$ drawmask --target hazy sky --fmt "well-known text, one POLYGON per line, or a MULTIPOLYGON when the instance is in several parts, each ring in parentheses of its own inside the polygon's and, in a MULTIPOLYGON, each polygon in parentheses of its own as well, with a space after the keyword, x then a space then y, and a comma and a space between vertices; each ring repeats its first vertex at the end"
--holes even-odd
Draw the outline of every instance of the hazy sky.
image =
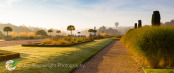
POLYGON ((11 23, 16 25, 20 25, 24 24, 27 26, 41 27, 48 28, 65 29, 69 25, 75 25, 76 29, 92 28, 95 26, 99 27, 100 26, 104 25, 110 27, 114 27, 114 22, 118 22, 121 24, 118 26, 133 26, 135 22, 137 22, 140 18, 142 21, 143 25, 147 24, 151 25, 151 17, 154 10, 159 10, 161 14, 161 21, 164 22, 169 21, 174 18, 174 1, 172 0, 0 0, 0 22, 5 23, 11 23))

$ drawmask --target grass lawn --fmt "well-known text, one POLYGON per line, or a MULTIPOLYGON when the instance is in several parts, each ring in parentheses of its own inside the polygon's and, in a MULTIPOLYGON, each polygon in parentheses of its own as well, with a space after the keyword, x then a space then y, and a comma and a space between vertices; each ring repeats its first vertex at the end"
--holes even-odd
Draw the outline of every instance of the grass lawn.
POLYGON ((174 73, 174 69, 147 69, 146 68, 145 73, 174 73))
POLYGON ((114 40, 120 40, 120 38, 114 37, 110 37, 114 40))
MULTIPOLYGON (((21 58, 13 59, 15 61, 19 61, 18 65, 17 65, 15 70, 14 71, 10 71, 13 73, 68 73, 74 69, 76 65, 78 65, 80 64, 94 54, 100 50, 108 44, 114 40, 112 39, 104 39, 100 40, 96 40, 92 42, 82 44, 70 47, 24 47, 20 46, 2 47, 0 48, 0 52, 19 52, 21 56, 21 58)), ((11 72, 6 69, 5 66, 6 61, 1 61, 0 64, 0 73, 6 73, 11 72)), ((82 65, 79 67, 83 67, 83 65, 82 65)))

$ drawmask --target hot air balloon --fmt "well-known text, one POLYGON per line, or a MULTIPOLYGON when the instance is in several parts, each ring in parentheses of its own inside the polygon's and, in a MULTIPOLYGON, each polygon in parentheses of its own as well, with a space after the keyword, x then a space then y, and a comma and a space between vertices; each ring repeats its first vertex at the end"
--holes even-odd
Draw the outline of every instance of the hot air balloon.
POLYGON ((118 27, 119 23, 117 22, 115 22, 115 26, 118 27))

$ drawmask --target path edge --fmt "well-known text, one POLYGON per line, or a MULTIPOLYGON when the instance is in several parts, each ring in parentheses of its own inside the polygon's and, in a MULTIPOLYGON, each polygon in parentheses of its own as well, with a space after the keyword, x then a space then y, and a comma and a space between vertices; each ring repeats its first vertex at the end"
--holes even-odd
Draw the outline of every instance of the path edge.
MULTIPOLYGON (((85 60, 80 64, 82 64, 86 63, 88 61, 101 51, 112 43, 116 41, 120 41, 118 40, 114 40, 112 41, 105 46, 97 52, 85 60)), ((72 71, 68 72, 71 73, 72 73, 79 67, 74 68, 72 71)))

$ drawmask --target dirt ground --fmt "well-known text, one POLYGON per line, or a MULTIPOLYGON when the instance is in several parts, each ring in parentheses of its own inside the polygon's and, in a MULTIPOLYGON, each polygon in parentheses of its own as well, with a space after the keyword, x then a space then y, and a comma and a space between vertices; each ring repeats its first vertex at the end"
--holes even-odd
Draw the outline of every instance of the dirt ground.
POLYGON ((14 46, 23 44, 32 43, 37 43, 42 41, 46 39, 35 39, 33 40, 24 40, 10 41, 0 41, 0 47, 14 46))
POLYGON ((119 41, 115 41, 113 42, 98 53, 88 61, 84 63, 84 67, 80 67, 73 71, 73 73, 142 73, 144 72, 140 66, 131 58, 131 54, 129 53, 127 48, 125 48, 124 44, 119 41))

